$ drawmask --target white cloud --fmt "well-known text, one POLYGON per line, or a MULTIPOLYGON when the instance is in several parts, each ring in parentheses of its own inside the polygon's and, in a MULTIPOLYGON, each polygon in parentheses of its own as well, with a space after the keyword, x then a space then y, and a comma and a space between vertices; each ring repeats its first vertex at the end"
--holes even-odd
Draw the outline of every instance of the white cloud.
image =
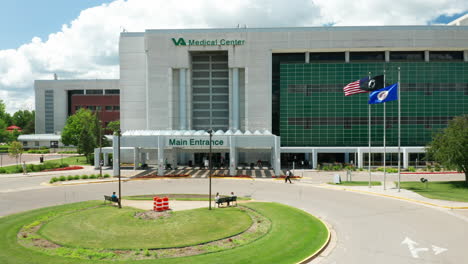
POLYGON ((468 2, 464 0, 399 0, 387 1, 365 0, 356 1, 342 0, 273 0, 233 0, 229 1, 209 0, 181 0, 175 1, 153 0, 118 0, 111 3, 83 10, 76 19, 63 26, 61 31, 49 35, 47 41, 36 37, 29 43, 23 45, 16 49, 0 50, 0 97, 6 102, 8 111, 13 112, 26 105, 33 106, 33 80, 38 79, 52 79, 53 73, 57 73, 60 79, 85 78, 118 78, 118 37, 123 27, 128 31, 142 31, 146 29, 173 28, 233 27, 246 24, 250 27, 313 26, 326 24, 343 25, 380 25, 425 24, 442 14, 450 15, 468 10, 468 2))

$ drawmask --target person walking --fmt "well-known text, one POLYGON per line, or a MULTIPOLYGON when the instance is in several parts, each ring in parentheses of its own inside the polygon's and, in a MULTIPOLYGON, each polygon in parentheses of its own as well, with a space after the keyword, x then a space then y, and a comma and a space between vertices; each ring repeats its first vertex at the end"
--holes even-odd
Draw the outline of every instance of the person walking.
POLYGON ((291 171, 288 169, 286 173, 285 182, 286 184, 288 180, 291 185, 292 183, 290 177, 293 176, 291 171))
POLYGON ((24 160, 22 165, 23 175, 26 175, 27 173, 27 167, 25 162, 24 160))

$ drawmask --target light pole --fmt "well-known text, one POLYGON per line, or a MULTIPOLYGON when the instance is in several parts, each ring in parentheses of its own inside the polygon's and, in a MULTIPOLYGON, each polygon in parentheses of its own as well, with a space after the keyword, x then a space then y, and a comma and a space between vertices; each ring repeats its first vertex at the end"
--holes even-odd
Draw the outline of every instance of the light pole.
MULTIPOLYGON (((99 160, 98 158, 99 162, 100 174, 100 178, 102 178, 102 169, 103 161, 101 160, 102 150, 102 130, 101 121, 100 119, 98 124, 99 126, 99 160)), ((120 149, 120 144, 119 147, 120 149)))
POLYGON ((119 197, 118 204, 119 208, 122 208, 121 203, 121 166, 120 162, 121 150, 121 132, 120 127, 117 131, 118 135, 118 171, 118 181, 119 197))
POLYGON ((207 131, 209 134, 209 210, 211 210, 211 196, 212 190, 211 186, 212 170, 212 135, 213 131, 212 129, 208 129, 207 131))

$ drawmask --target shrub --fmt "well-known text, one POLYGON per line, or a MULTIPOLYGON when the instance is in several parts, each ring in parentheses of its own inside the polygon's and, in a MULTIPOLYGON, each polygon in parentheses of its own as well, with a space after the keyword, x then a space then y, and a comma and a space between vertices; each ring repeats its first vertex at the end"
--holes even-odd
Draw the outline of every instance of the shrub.
POLYGON ((434 170, 437 172, 441 171, 441 168, 439 164, 435 164, 434 166, 434 170))
POLYGON ((110 175, 106 173, 106 174, 103 175, 104 178, 109 178, 110 176, 110 175))
POLYGON ((92 174, 88 177, 91 179, 96 179, 97 177, 97 175, 93 174, 92 174))
POLYGON ((409 166, 408 169, 409 172, 416 172, 416 171, 415 167, 411 166, 409 166))
POLYGON ((56 177, 54 177, 50 179, 49 183, 54 183, 60 180, 56 177))
POLYGON ((363 171, 364 169, 363 168, 359 168, 359 171, 363 171))
POLYGON ((67 180, 65 176, 60 176, 59 179, 59 181, 66 181, 67 180))
POLYGON ((74 176, 70 175, 68 176, 67 177, 67 181, 69 181, 74 180, 74 176))
POLYGON ((426 167, 427 171, 432 172, 433 170, 432 166, 431 165, 427 165, 426 167))
POLYGON ((79 180, 80 178, 80 176, 79 175, 75 175, 73 178, 75 179, 73 180, 79 180))
POLYGON ((148 257, 150 256, 150 253, 148 249, 146 249, 144 253, 145 256, 148 257))
POLYGON ((83 175, 82 174, 81 179, 87 179, 90 177, 87 175, 83 175))
POLYGON ((15 167, 13 171, 15 173, 22 173, 23 171, 22 167, 18 166, 19 167, 15 167))
POLYGON ((339 165, 334 165, 332 168, 333 171, 337 171, 341 170, 342 167, 339 165))
POLYGON ((0 174, 2 174, 6 173, 6 171, 3 167, 1 168, 0 169, 0 174))
POLYGON ((398 173, 398 169, 396 168, 388 168, 385 170, 389 173, 398 173))

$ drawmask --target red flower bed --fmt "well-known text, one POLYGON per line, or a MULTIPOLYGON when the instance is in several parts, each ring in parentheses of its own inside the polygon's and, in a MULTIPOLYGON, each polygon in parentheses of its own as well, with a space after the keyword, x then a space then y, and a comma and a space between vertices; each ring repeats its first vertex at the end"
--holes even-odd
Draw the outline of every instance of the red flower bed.
POLYGON ((43 170, 43 172, 58 171, 63 171, 74 170, 83 169, 83 167, 79 166, 70 166, 68 167, 61 168, 51 169, 43 170))

